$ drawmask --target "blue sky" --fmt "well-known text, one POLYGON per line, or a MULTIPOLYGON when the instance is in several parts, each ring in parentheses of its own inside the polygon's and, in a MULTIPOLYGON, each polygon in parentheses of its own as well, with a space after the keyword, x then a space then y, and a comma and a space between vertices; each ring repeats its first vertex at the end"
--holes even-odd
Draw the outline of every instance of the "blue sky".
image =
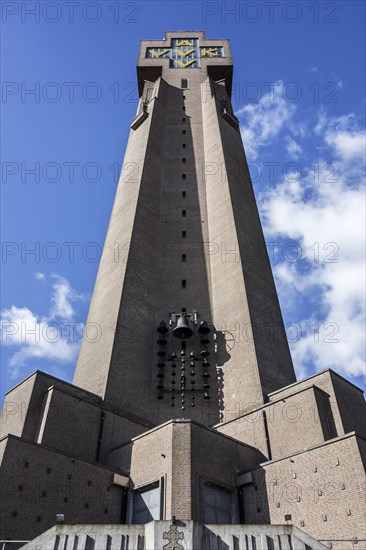
POLYGON ((364 39, 365 3, 357 1, 317 2, 122 2, 116 1, 80 2, 2 2, 1 62, 2 66, 1 186, 2 200, 2 320, 4 324, 1 375, 3 393, 37 368, 72 381, 82 325, 85 321, 126 143, 138 100, 135 67, 140 39, 162 38, 166 30, 205 30, 208 38, 230 38, 234 61, 233 105, 239 119, 296 369, 300 378, 330 366, 362 387, 364 367, 364 319, 363 192, 365 79, 364 39), (36 336, 24 332, 35 328, 36 336))

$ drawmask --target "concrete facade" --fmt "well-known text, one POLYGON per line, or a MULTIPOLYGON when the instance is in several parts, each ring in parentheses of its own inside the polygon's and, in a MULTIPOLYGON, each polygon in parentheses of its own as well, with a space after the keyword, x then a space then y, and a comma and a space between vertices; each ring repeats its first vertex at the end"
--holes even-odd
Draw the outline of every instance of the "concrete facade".
MULTIPOLYGON (((231 105, 232 61, 228 40, 206 40, 203 32, 168 32, 164 40, 142 41, 136 71, 141 97, 131 131, 89 312, 88 333, 83 340, 72 385, 38 370, 6 394, 2 416, 2 486, 0 540, 29 540, 42 536, 27 548, 148 550, 202 548, 244 550, 308 550, 326 547, 336 550, 365 549, 365 460, 366 439, 365 404, 361 390, 329 369, 301 381, 296 381, 238 124, 231 105), (192 334, 178 340, 173 332, 185 316, 192 334), (185 536, 172 542, 163 536, 176 524, 185 536), (64 515, 65 525, 55 525, 56 514, 64 515), (198 332, 203 320, 210 333, 198 332), (161 322, 166 323, 166 332, 157 332, 161 322)), ((22 543, 8 542, 3 550, 14 550, 22 543)))
MULTIPOLYGON (((23 546, 24 550, 53 550, 58 547, 67 550, 73 548, 89 550, 93 549, 104 550, 127 550, 131 548, 138 550, 155 550, 169 544, 170 534, 177 534, 178 544, 188 550, 326 550, 326 546, 316 541, 293 526, 282 525, 264 526, 243 525, 237 526, 204 525, 191 521, 179 521, 175 524, 165 521, 154 521, 143 526, 83 525, 58 525, 32 542, 23 546)), ((170 546, 179 550, 179 546, 170 546)))

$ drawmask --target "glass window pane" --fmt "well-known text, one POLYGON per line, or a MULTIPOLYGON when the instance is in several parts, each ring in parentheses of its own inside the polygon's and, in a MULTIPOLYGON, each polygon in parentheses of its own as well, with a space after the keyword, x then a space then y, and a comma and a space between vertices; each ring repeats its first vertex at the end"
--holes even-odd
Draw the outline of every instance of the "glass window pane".
POLYGON ((213 485, 205 484, 203 490, 203 511, 204 523, 213 524, 232 524, 232 495, 230 491, 213 485))
POLYGON ((133 516, 132 523, 137 524, 143 524, 153 520, 160 520, 160 486, 154 486, 152 488, 137 492, 134 494, 133 507, 133 516))

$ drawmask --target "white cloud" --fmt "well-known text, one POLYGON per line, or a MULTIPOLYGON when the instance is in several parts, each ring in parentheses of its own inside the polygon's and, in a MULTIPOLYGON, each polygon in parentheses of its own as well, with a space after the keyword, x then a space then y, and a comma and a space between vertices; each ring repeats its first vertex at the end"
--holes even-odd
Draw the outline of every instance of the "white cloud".
POLYGON ((341 161, 365 160, 366 142, 366 131, 359 128, 354 114, 350 114, 335 118, 328 118, 324 109, 321 109, 318 114, 318 120, 314 129, 315 133, 319 136, 324 133, 324 139, 326 144, 334 155, 338 156, 341 161))
POLYGON ((252 160, 256 160, 259 150, 276 140, 284 127, 286 122, 290 120, 296 110, 296 106, 292 103, 285 100, 283 93, 283 83, 281 80, 269 93, 262 96, 258 103, 246 105, 235 113, 242 120, 241 132, 247 155, 252 160))
POLYGON ((66 319, 73 319, 75 312, 72 303, 81 299, 83 299, 83 296, 76 293, 72 288, 66 279, 57 275, 50 276, 54 279, 53 292, 51 299, 52 304, 52 308, 50 313, 52 318, 59 317, 66 319))
POLYGON ((346 160, 350 160, 356 157, 362 158, 365 156, 366 144, 366 131, 361 131, 353 132, 338 130, 334 131, 328 130, 325 137, 327 144, 331 146, 340 157, 346 160))
MULTIPOLYGON (((11 357, 9 365, 12 369, 11 378, 17 377, 22 366, 26 365, 29 360, 33 358, 52 360, 58 363, 67 363, 75 360, 79 349, 79 340, 82 328, 80 323, 75 323, 75 312, 72 304, 85 298, 76 293, 65 278, 55 275, 51 275, 52 287, 50 314, 44 316, 38 315, 26 307, 12 306, 1 311, 2 342, 4 346, 19 348, 11 357)), ((39 281, 47 281, 45 275, 37 272, 34 277, 39 281)))
POLYGON ((361 376, 365 373, 364 349, 365 297, 364 280, 365 268, 364 255, 365 245, 363 180, 359 177, 362 169, 361 138, 363 132, 358 128, 353 114, 338 118, 327 118, 325 111, 320 111, 314 133, 320 136, 319 147, 334 159, 335 173, 331 174, 329 162, 326 158, 315 159, 320 171, 316 178, 311 167, 303 171, 303 177, 294 182, 284 178, 276 186, 266 190, 261 197, 261 212, 264 218, 266 236, 273 236, 299 241, 304 262, 278 264, 274 269, 280 296, 285 297, 287 307, 294 320, 299 321, 297 302, 301 296, 311 304, 315 295, 314 313, 308 318, 300 319, 302 337, 291 345, 295 366, 300 375, 308 374, 309 358, 316 364, 316 370, 332 368, 347 376, 361 376))
POLYGON ((286 142, 286 149, 288 154, 290 158, 295 160, 299 159, 302 153, 302 147, 290 136, 286 136, 285 140, 286 142))

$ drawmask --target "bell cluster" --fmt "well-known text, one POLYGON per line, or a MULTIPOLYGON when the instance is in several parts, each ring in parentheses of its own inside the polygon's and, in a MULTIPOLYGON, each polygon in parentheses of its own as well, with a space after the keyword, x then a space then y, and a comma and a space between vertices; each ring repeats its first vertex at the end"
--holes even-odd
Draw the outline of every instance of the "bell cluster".
POLYGON ((194 350, 190 351, 186 349, 186 342, 194 333, 188 318, 183 312, 179 317, 174 329, 170 322, 171 335, 182 341, 181 350, 178 354, 174 351, 168 354, 167 350, 169 329, 163 320, 157 329, 159 336, 157 343, 159 347, 157 352, 158 360, 157 367, 158 371, 157 376, 158 381, 157 388, 158 392, 157 399, 164 400, 164 394, 170 394, 171 406, 175 407, 177 401, 180 401, 181 409, 185 410, 187 403, 195 407, 197 395, 203 395, 204 400, 210 400, 209 387, 209 381, 210 375, 208 370, 210 365, 208 358, 210 354, 208 347, 210 343, 209 334, 211 330, 206 322, 202 320, 197 329, 200 347, 198 353, 194 350))

